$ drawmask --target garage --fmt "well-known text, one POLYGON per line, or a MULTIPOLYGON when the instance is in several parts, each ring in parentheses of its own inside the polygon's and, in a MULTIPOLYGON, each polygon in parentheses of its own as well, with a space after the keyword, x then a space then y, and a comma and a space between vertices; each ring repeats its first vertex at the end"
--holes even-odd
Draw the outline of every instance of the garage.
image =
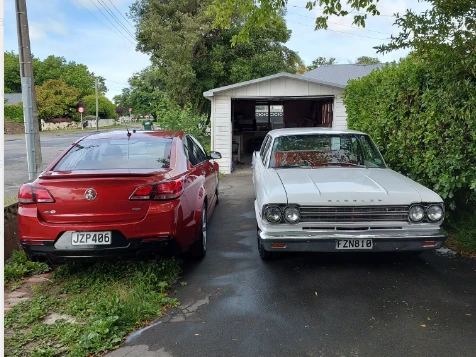
POLYGON ((205 97, 211 100, 211 149, 221 153, 223 158, 219 161, 221 173, 227 174, 231 172, 234 165, 243 162, 249 162, 253 151, 259 149, 264 138, 268 131, 280 128, 303 127, 329 127, 341 129, 347 128, 345 109, 341 97, 343 89, 327 83, 321 83, 313 79, 286 73, 278 74, 211 90, 204 93, 205 97))
POLYGON ((221 173, 230 174, 235 164, 250 162, 252 152, 259 149, 267 132, 273 129, 299 127, 325 127, 339 129, 347 129, 347 117, 342 98, 342 94, 348 80, 365 76, 375 69, 379 68, 384 64, 368 65, 343 64, 339 65, 323 66, 300 75, 281 73, 210 90, 204 93, 205 97, 211 101, 211 149, 222 153, 222 159, 218 160, 221 173))

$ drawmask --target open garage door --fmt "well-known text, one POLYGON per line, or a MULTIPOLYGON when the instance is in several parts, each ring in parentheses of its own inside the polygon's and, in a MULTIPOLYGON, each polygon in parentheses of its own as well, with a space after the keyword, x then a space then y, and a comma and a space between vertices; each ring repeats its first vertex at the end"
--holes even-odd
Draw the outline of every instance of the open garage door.
POLYGON ((281 128, 306 127, 332 127, 333 123, 333 108, 334 96, 327 96, 325 97, 299 97, 232 99, 232 106, 231 104, 232 116, 233 134, 232 147, 233 157, 235 161, 240 161, 242 156, 250 154, 254 151, 259 150, 262 142, 268 131, 281 128))

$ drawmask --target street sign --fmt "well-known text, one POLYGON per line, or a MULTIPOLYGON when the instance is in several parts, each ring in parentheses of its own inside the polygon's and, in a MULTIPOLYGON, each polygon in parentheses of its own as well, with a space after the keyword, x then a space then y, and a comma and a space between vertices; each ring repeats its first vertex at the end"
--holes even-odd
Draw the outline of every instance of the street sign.
POLYGON ((129 108, 129 112, 133 111, 132 110, 132 108, 129 108))
POLYGON ((79 113, 83 113, 84 111, 84 107, 78 107, 78 111, 79 113))

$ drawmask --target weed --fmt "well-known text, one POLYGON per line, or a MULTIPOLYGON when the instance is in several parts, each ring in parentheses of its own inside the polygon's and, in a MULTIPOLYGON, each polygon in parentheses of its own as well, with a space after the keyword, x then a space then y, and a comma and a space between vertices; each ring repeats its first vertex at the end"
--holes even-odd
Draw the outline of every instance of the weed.
POLYGON ((164 260, 143 262, 123 262, 87 264, 69 264, 59 267, 52 275, 53 286, 49 285, 48 295, 44 294, 44 290, 35 291, 33 299, 13 307, 5 316, 5 327, 15 330, 15 334, 5 336, 5 347, 6 355, 17 356, 56 356, 60 355, 81 356, 101 354, 118 346, 127 334, 160 316, 165 307, 178 306, 178 300, 168 297, 167 290, 180 274, 179 263, 173 259, 164 260), (64 314, 74 317, 77 323, 72 323, 59 319, 50 325, 43 324, 43 319, 51 313, 64 314))
POLYGON ((17 281, 23 277, 31 275, 44 273, 49 271, 50 269, 48 265, 44 263, 30 261, 26 255, 23 251, 13 251, 11 258, 7 262, 4 267, 4 285, 12 281, 17 281))
POLYGON ((10 287, 10 289, 12 292, 15 291, 20 288, 23 284, 22 282, 14 284, 10 287))

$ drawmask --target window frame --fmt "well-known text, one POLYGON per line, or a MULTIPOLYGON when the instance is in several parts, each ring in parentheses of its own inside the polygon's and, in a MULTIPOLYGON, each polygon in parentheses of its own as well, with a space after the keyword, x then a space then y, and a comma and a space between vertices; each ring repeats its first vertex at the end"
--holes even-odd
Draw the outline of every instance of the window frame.
POLYGON ((272 145, 275 139, 275 138, 273 139, 270 135, 270 139, 267 144, 264 151, 264 157, 263 164, 265 168, 267 168, 269 163, 270 153, 270 149, 271 149, 273 145, 272 145))

